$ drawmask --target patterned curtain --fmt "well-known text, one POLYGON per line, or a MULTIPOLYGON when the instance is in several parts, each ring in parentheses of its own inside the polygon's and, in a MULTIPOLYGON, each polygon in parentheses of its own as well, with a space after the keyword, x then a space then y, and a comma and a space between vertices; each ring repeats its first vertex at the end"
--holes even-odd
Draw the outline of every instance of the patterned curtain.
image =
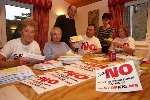
POLYGON ((33 6, 33 18, 38 24, 38 31, 35 37, 35 39, 39 44, 41 48, 42 51, 43 49, 45 44, 48 40, 48 36, 49 24, 49 12, 52 6, 52 1, 50 0, 17 0, 15 1, 23 3, 32 4, 33 6))
POLYGON ((6 29, 6 22, 5 11, 5 7, 4 0, 0 0, 0 47, 1 49, 6 42, 7 42, 6 29))
MULTIPOLYGON (((124 16, 124 10, 125 12, 124 4, 127 2, 132 1, 134 0, 108 0, 109 11, 112 13, 112 18, 113 16, 112 22, 112 26, 117 29, 119 27, 123 25, 124 21, 123 22, 124 16)), ((114 36, 118 36, 116 35, 118 34, 114 35, 114 36)))

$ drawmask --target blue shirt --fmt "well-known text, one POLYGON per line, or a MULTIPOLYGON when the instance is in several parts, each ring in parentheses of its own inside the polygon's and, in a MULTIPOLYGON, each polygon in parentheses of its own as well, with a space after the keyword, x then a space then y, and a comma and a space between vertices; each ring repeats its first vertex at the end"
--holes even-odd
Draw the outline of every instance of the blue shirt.
POLYGON ((44 47, 43 54, 44 52, 44 56, 46 56, 46 59, 50 59, 49 60, 57 58, 56 57, 56 55, 61 55, 59 56, 65 55, 66 52, 70 50, 71 50, 68 45, 64 42, 57 43, 51 42, 50 43, 46 43, 44 47))

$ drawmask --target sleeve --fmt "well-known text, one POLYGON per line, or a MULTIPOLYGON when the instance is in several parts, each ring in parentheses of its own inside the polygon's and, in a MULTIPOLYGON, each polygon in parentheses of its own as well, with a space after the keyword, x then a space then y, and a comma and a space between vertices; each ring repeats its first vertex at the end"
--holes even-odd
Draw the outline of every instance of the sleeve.
POLYGON ((96 45, 98 48, 102 48, 101 45, 100 41, 98 41, 100 40, 96 38, 96 45))
POLYGON ((135 49, 135 40, 131 37, 128 38, 130 48, 135 49))
POLYGON ((64 45, 67 50, 67 51, 71 50, 71 49, 64 41, 64 45))
POLYGON ((43 50, 43 53, 47 60, 48 59, 52 59, 54 56, 52 53, 52 51, 51 46, 47 43, 46 43, 43 50))
POLYGON ((112 43, 117 42, 117 43, 120 42, 119 38, 117 36, 112 42, 112 43))
POLYGON ((114 44, 115 43, 118 41, 119 41, 117 37, 114 39, 113 38, 113 42, 112 40, 110 47, 109 48, 109 50, 111 50, 115 49, 114 44))
POLYGON ((13 51, 13 46, 14 48, 13 44, 15 44, 11 41, 10 41, 5 44, 7 45, 3 45, 5 46, 1 49, 0 54, 7 58, 11 55, 13 51))
POLYGON ((38 43, 36 41, 35 43, 35 48, 34 53, 38 55, 41 55, 41 51, 38 43))
POLYGON ((101 41, 105 40, 103 39, 103 35, 101 31, 102 31, 102 26, 101 26, 99 27, 98 27, 96 31, 97 31, 97 36, 100 41, 101 41))

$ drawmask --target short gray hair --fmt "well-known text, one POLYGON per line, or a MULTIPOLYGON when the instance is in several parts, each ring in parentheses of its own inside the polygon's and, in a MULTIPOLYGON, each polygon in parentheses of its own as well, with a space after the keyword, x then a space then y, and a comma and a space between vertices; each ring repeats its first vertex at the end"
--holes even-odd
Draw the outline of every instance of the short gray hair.
POLYGON ((50 34, 51 36, 53 32, 51 31, 55 30, 58 30, 62 35, 62 31, 60 27, 53 27, 51 30, 50 34))

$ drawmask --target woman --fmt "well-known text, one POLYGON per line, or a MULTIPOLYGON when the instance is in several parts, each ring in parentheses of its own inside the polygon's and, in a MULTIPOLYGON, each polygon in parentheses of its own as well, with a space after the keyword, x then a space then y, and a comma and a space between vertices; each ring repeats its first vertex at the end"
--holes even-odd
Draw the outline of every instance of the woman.
POLYGON ((110 24, 110 22, 112 18, 111 14, 109 13, 104 13, 102 17, 103 25, 104 26, 100 26, 97 31, 98 34, 97 35, 98 39, 99 38, 102 48, 102 53, 108 53, 108 50, 111 44, 112 38, 113 29, 112 28, 110 24))
POLYGON ((133 55, 135 48, 135 43, 134 45, 135 42, 133 38, 128 36, 128 33, 126 28, 125 27, 122 27, 118 28, 118 37, 115 38, 112 42, 110 49, 114 49, 118 52, 123 52, 130 55, 133 55))
POLYGON ((50 33, 51 37, 51 41, 52 42, 48 43, 45 44, 43 52, 46 57, 47 60, 56 59, 61 56, 65 55, 67 51, 68 52, 70 50, 71 50, 68 45, 64 42, 60 42, 62 36, 62 32, 60 28, 59 27, 56 27, 52 28, 52 29, 50 33))
POLYGON ((28 63, 27 59, 23 58, 22 57, 24 53, 29 53, 34 54, 41 55, 41 53, 40 48, 38 44, 34 39, 36 31, 36 28, 37 26, 36 22, 31 19, 26 19, 21 22, 20 32, 21 34, 21 38, 14 39, 7 42, 1 50, 0 53, 0 67, 4 67, 5 66, 9 67, 12 66, 16 66, 24 64, 28 64, 29 62, 28 63))

